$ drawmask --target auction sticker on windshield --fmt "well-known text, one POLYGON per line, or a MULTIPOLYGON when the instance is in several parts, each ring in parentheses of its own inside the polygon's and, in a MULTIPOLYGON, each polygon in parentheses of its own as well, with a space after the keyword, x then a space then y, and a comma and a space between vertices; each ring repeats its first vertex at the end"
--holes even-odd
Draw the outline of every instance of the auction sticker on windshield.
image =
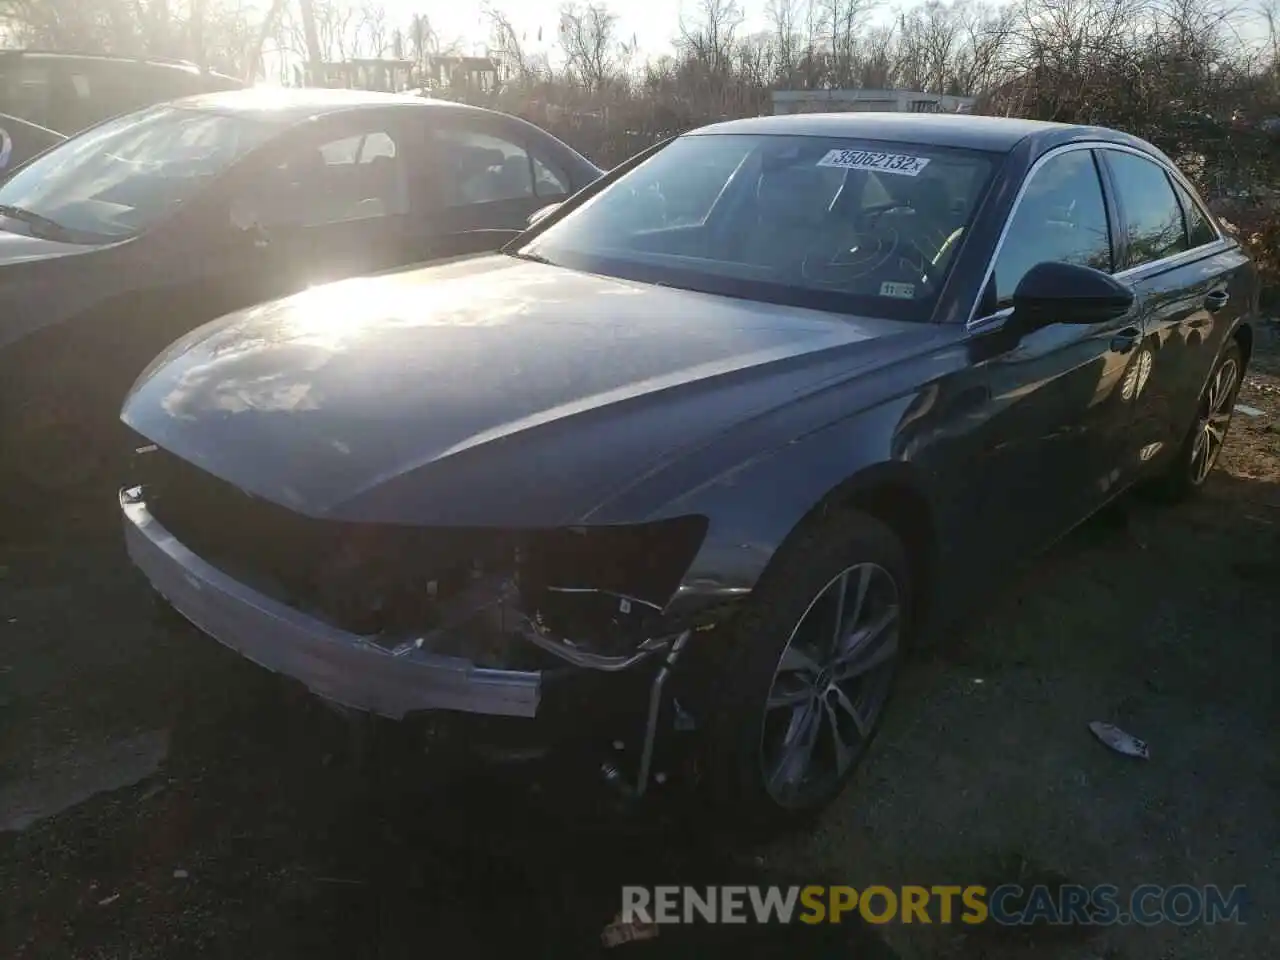
POLYGON ((905 155, 880 153, 861 150, 848 150, 832 149, 818 162, 817 166, 849 169, 870 170, 908 176, 917 176, 930 162, 928 158, 905 155))
POLYGON ((880 291, 880 295, 886 297, 892 297, 902 299, 914 299, 915 293, 915 287, 914 283, 894 282, 886 281, 881 284, 880 291))

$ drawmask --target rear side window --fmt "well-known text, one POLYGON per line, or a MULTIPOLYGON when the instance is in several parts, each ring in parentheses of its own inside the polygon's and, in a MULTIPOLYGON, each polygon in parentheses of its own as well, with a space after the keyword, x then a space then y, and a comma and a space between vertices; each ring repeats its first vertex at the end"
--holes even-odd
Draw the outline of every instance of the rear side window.
POLYGON ((1167 174, 1161 166, 1138 155, 1107 149, 1107 157, 1126 228, 1127 249, 1123 268, 1131 268, 1150 263, 1189 249, 1182 211, 1167 174))
POLYGON ((1111 239, 1099 175, 1092 152, 1088 150, 1074 150, 1053 156, 1033 175, 1013 215, 995 266, 996 307, 1002 308, 1011 304, 1014 291, 1023 277, 1033 266, 1046 261, 1076 264, 1111 272, 1111 239))
POLYGON ((379 131, 367 134, 356 135, 328 143, 320 147, 320 151, 328 165, 356 164, 368 164, 381 157, 394 158, 396 154, 396 144, 387 133, 379 131))
POLYGON ((435 133, 444 175, 444 205, 451 207, 524 199, 535 196, 532 164, 528 153, 523 146, 501 137, 474 130, 444 129, 435 133))
POLYGON ((569 176, 556 165, 533 156, 532 161, 535 179, 535 192, 538 197, 564 197, 571 193, 569 176))
POLYGON ((1175 183, 1175 189, 1181 201, 1186 220, 1186 225, 1189 242, 1191 249, 1216 241, 1218 236, 1216 231, 1195 199, 1181 186, 1175 183))

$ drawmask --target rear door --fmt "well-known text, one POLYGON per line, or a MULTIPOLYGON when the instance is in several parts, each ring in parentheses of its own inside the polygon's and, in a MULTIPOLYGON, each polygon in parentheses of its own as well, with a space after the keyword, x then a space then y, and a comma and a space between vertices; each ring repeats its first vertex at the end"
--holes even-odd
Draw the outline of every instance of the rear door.
POLYGON ((1020 335, 1011 332, 1012 294, 1028 269, 1044 261, 1075 263, 1112 273, 1115 258, 1108 207, 1092 149, 1070 148, 1050 155, 1034 169, 1013 212, 994 264, 984 302, 990 315, 974 322, 969 343, 975 365, 966 395, 971 427, 979 437, 982 510, 976 519, 990 560, 1000 563, 1043 547, 1100 506, 1123 480, 1119 460, 1133 422, 1120 388, 1140 338, 1138 306, 1122 317, 1096 325, 1054 324, 1020 335), (998 526, 983 518, 1001 518, 998 526))
POLYGON ((563 201, 573 192, 569 175, 523 135, 523 131, 489 118, 471 116, 443 122, 430 133, 430 175, 425 185, 439 214, 432 218, 433 254, 442 256, 490 248, 499 241, 476 235, 478 231, 524 230, 532 213, 548 204, 563 201))
POLYGON ((1219 234, 1210 217, 1179 177, 1153 157, 1126 149, 1109 148, 1101 152, 1116 200, 1120 222, 1121 277, 1133 285, 1143 302, 1143 339, 1134 374, 1124 385, 1135 414, 1133 441, 1126 454, 1136 471, 1155 470, 1177 451, 1197 416, 1200 395, 1229 330, 1249 306, 1251 291, 1248 260, 1238 248, 1219 234))

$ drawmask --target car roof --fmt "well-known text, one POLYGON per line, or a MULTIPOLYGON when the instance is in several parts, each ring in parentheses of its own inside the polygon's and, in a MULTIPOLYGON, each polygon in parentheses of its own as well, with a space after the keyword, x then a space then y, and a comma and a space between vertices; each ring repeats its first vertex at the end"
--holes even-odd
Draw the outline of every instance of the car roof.
POLYGON ((923 143, 938 146, 1006 153, 1024 139, 1033 138, 1056 142, 1086 135, 1091 139, 1131 142, 1132 138, 1109 129, 1023 119, 974 115, 898 113, 886 112, 795 113, 722 122, 692 131, 692 135, 727 134, 788 135, 814 137, 835 137, 923 143))
POLYGON ((198 94, 172 101, 185 108, 274 119, 289 122, 346 111, 400 105, 490 113, 481 108, 411 95, 349 89, 297 88, 259 86, 247 89, 198 94))
POLYGON ((211 70, 203 70, 195 63, 185 60, 161 57, 141 57, 89 52, 49 50, 30 48, 2 48, 0 52, 0 62, 23 60, 62 62, 75 65, 102 64, 177 71, 192 75, 212 77, 222 81, 229 81, 243 86, 242 81, 230 75, 211 70))

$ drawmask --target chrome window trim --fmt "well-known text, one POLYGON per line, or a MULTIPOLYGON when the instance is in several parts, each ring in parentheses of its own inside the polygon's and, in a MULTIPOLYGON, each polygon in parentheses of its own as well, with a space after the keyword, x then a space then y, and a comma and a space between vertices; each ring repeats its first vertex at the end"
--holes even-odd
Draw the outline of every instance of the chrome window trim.
MULTIPOLYGON (((989 260, 968 318, 965 324, 966 329, 972 329, 1009 316, 1013 308, 1006 307, 983 317, 975 317, 983 293, 989 284, 1013 220, 1034 177, 1046 163, 1060 155, 1081 150, 1112 150, 1133 154, 1156 164, 1184 188, 1206 217, 1216 235, 1216 239, 1200 246, 1111 274, 1115 279, 1123 281, 1145 272, 1177 265, 1230 249, 1234 243, 1223 235, 1215 219, 1209 212, 1194 189, 1176 167, 1147 152, 1127 145, 1104 141, 1081 141, 1062 145, 1049 150, 1035 161, 1023 179, 989 260)), ((1105 187, 1100 178, 1099 188, 1105 192, 1105 187)))
POLYGON ((1231 249, 1233 245, 1230 241, 1220 238, 1197 247, 1119 271, 1111 276, 1118 280, 1128 280, 1143 274, 1156 272, 1188 263, 1231 249))

